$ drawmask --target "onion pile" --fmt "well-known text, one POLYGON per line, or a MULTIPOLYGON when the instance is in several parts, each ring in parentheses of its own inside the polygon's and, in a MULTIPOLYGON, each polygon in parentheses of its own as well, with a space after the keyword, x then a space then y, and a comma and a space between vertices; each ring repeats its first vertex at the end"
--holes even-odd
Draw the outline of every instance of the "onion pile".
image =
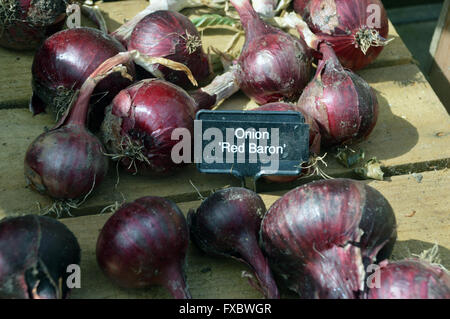
POLYGON ((303 298, 359 298, 365 289, 366 267, 370 264, 390 257, 396 238, 396 221, 391 207, 385 198, 376 190, 360 182, 347 179, 335 179, 314 182, 297 188, 289 192, 275 202, 269 209, 262 222, 260 235, 262 247, 268 257, 272 269, 286 286, 297 293, 303 298))
POLYGON ((46 299, 67 298, 70 290, 67 284, 68 277, 71 273, 68 265, 80 265, 80 247, 76 238, 73 234, 65 225, 58 221, 48 217, 32 215, 24 215, 26 216, 6 218, 0 221, 0 298, 27 299, 46 299))
POLYGON ((36 48, 47 36, 57 31, 61 28, 66 16, 66 12, 67 0, 40 1, 30 0, 2 0, 0 3, 0 46, 7 48, 19 50, 36 48))
POLYGON ((385 8, 380 0, 294 0, 294 10, 302 16, 310 28, 321 40, 329 42, 332 46, 341 62, 344 67, 354 70, 360 69, 366 66, 374 60, 381 52, 383 48, 389 41, 386 40, 389 29, 387 14, 385 8))
POLYGON ((322 140, 327 146, 339 144, 356 142, 367 138, 375 126, 378 116, 378 102, 375 93, 366 81, 351 71, 343 68, 332 49, 327 43, 321 43, 319 47, 323 57, 319 62, 315 77, 304 90, 298 102, 298 108, 316 120, 319 125, 322 140))
POLYGON ((257 235, 266 209, 265 205, 260 196, 253 192, 244 188, 233 187, 217 191, 206 199, 197 210, 188 212, 188 220, 192 241, 203 251, 209 254, 231 257, 248 264, 254 272, 258 281, 263 294, 268 298, 279 298, 279 292, 266 259, 263 255, 258 245, 257 235))
POLYGON ((192 298, 186 284, 184 268, 189 239, 189 233, 185 217, 176 205, 169 200, 162 198, 149 196, 138 199, 131 203, 125 204, 112 215, 104 225, 98 238, 96 252, 98 264, 104 273, 120 286, 139 288, 155 285, 162 285, 168 289, 174 298, 181 299, 192 298))
POLYGON ((238 68, 237 75, 240 89, 259 104, 264 104, 281 100, 292 101, 298 99, 303 89, 309 81, 312 68, 312 53, 303 39, 298 39, 264 22, 255 11, 248 0, 231 0, 239 15, 245 32, 246 39, 238 61, 238 68))
MULTIPOLYGON (((59 32, 48 38, 35 54, 32 67, 32 82, 33 94, 30 104, 30 109, 37 114, 49 108, 58 118, 63 114, 73 97, 91 73, 102 63, 107 59, 125 50, 119 42, 98 30, 90 28, 76 28, 59 32)), ((111 74, 97 85, 91 101, 94 106, 90 115, 90 127, 97 129, 103 118, 104 108, 119 91, 132 83, 130 79, 121 77, 120 74, 111 74)), ((134 64, 130 62, 127 66, 127 72, 134 77, 134 64)))
POLYGON ((179 141, 171 138, 173 131, 178 128, 183 128, 189 131, 190 137, 194 136, 193 131, 195 113, 200 109, 204 108, 208 109, 220 101, 230 96, 239 90, 234 71, 230 70, 214 79, 210 85, 195 91, 190 95, 180 87, 166 81, 157 79, 149 79, 138 82, 121 91, 107 108, 105 117, 101 129, 102 140, 112 158, 120 161, 127 171, 132 173, 149 174, 168 174, 185 163, 175 163, 172 159, 172 148, 179 141))
MULTIPOLYGON (((137 50, 143 54, 158 57, 163 57, 186 65, 191 71, 196 80, 200 82, 205 80, 210 73, 208 59, 202 48, 201 38, 194 24, 185 16, 176 12, 164 10, 160 10, 152 13, 144 17, 135 27, 127 44, 128 50, 137 50)), ((174 71, 166 67, 159 65, 158 69, 166 80, 186 88, 190 81, 183 72, 178 71, 174 71)))
POLYGON ((373 287, 367 292, 367 299, 450 299, 450 276, 445 270, 421 260, 410 259, 400 261, 390 262, 381 266, 378 277, 379 282, 379 286, 376 286, 377 274, 374 277, 373 287))

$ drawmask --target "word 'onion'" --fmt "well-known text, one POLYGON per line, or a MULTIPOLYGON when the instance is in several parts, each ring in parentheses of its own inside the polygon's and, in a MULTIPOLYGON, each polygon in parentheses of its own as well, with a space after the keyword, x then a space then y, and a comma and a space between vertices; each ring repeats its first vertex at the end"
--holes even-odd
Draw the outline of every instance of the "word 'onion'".
POLYGON ((303 298, 358 298, 365 289, 366 267, 370 264, 390 257, 396 238, 396 225, 395 216, 387 200, 376 190, 360 182, 347 179, 335 179, 333 180, 322 180, 301 186, 289 192, 275 202, 270 208, 264 218, 261 227, 261 244, 268 257, 272 269, 280 278, 288 288, 296 292, 303 298))
POLYGON ((107 220, 98 238, 96 252, 98 264, 105 274, 120 286, 125 287, 140 288, 155 285, 161 285, 168 289, 174 298, 181 299, 191 298, 186 282, 184 268, 189 239, 189 233, 185 217, 175 203, 163 198, 149 196, 140 198, 131 203, 125 204, 121 207, 107 220))
POLYGON ((67 298, 71 288, 67 286, 67 278, 75 270, 68 266, 80 264, 80 247, 74 234, 62 223, 52 218, 34 215, 26 215, 24 216, 6 218, 0 221, 0 298, 27 299, 54 299, 67 298))
POLYGON ((253 192, 244 188, 233 187, 217 191, 205 200, 195 212, 191 210, 188 214, 188 220, 192 241, 203 251, 210 254, 231 257, 248 264, 254 272, 264 295, 268 298, 279 298, 279 293, 266 259, 263 255, 258 244, 257 236, 260 228, 262 218, 266 210, 265 205, 260 196, 253 192))

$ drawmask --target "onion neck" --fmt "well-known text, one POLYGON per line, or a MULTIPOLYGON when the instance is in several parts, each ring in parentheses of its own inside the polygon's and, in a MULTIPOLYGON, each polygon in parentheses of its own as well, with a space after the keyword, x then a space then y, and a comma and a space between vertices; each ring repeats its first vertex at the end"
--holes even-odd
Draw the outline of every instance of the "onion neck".
POLYGON ((232 68, 221 75, 215 77, 213 81, 208 85, 191 93, 191 95, 195 101, 197 107, 196 111, 203 109, 210 109, 217 105, 220 101, 227 99, 239 90, 239 87, 236 75, 236 70, 233 66, 232 68))
POLYGON ((74 103, 70 109, 68 117, 62 119, 63 123, 73 125, 85 126, 89 105, 89 101, 93 91, 98 83, 110 74, 114 72, 120 71, 123 77, 132 78, 129 74, 126 73, 126 67, 120 65, 129 62, 133 56, 130 52, 122 52, 106 60, 91 74, 83 84, 76 99, 73 103, 74 103))
POLYGON ((292 12, 282 17, 274 17, 274 20, 279 27, 283 28, 287 28, 296 29, 299 33, 300 37, 304 40, 309 47, 315 50, 318 50, 321 39, 312 32, 306 23, 298 14, 292 12))
POLYGON ((259 35, 261 35, 268 26, 259 16, 252 6, 249 0, 230 0, 231 4, 234 6, 238 13, 243 27, 246 35, 246 41, 253 39, 259 35))
POLYGON ((362 261, 361 253, 359 248, 351 244, 348 244, 343 247, 335 246, 327 250, 315 253, 315 258, 307 263, 306 268, 313 278, 316 284, 314 295, 321 299, 355 299, 364 288, 365 271, 362 261))
POLYGON ((238 251, 242 258, 247 263, 251 266, 258 280, 262 290, 266 298, 271 299, 279 299, 280 297, 279 292, 268 264, 268 262, 261 250, 254 237, 247 235, 242 241, 241 245, 238 247, 238 251))
POLYGON ((187 286, 184 274, 183 268, 181 264, 175 263, 167 268, 163 275, 164 281, 163 285, 171 294, 175 299, 192 299, 192 297, 187 286))

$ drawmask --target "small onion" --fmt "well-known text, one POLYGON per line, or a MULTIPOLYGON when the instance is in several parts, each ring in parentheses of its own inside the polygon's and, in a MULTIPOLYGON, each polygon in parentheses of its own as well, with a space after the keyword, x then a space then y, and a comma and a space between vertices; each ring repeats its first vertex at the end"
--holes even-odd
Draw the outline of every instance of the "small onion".
POLYGON ((167 288, 173 296, 178 299, 192 298, 186 284, 184 268, 189 239, 189 233, 185 217, 175 203, 163 198, 149 196, 140 198, 119 208, 107 221, 103 227, 97 241, 96 255, 99 266, 108 277, 122 287, 129 287, 140 288, 155 285, 161 285, 167 288))
POLYGON ((262 218, 266 210, 265 205, 260 196, 253 192, 244 188, 233 187, 218 191, 204 200, 196 212, 192 211, 188 212, 188 220, 192 241, 202 250, 206 253, 234 258, 249 265, 255 273, 262 291, 267 298, 279 298, 279 293, 266 259, 263 255, 257 241, 257 236, 261 223, 262 218))
POLYGON ((0 298, 29 299, 46 299, 67 298, 70 291, 66 281, 71 273, 68 268, 69 265, 80 265, 80 247, 74 234, 62 223, 52 218, 34 215, 24 215, 26 216, 6 218, 0 221, 0 298))

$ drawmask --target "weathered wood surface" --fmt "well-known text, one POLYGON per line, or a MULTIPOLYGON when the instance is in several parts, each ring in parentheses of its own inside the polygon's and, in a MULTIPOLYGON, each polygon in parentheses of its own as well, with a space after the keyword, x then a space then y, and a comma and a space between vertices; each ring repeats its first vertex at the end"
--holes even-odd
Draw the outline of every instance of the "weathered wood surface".
MULTIPOLYGON (((450 166, 450 118, 419 70, 414 64, 399 66, 366 70, 360 73, 376 90, 380 104, 380 116, 374 131, 367 141, 352 147, 364 149, 367 158, 375 157, 382 162, 388 175, 398 175, 450 166)), ((43 130, 45 126, 51 127, 53 118, 45 113, 34 117, 25 109, 2 109, 0 113, 0 146, 2 150, 0 154, 0 217, 28 212, 37 213, 37 203, 44 207, 51 203, 48 199, 26 188, 23 172, 23 158, 28 146, 43 130)), ((117 178, 115 164, 111 164, 108 178, 88 199, 79 210, 74 210, 73 214, 77 215, 98 213, 102 208, 116 201, 122 202, 122 193, 128 201, 147 195, 166 196, 178 202, 197 199, 197 193, 190 181, 204 194, 212 190, 230 185, 240 185, 240 181, 233 177, 225 175, 205 175, 198 173, 193 165, 185 167, 172 176, 157 179, 120 173, 120 185, 115 189, 117 178)), ((323 167, 328 174, 336 177, 343 176, 356 178, 352 170, 344 167, 337 162, 332 151, 325 159, 328 164, 327 168, 323 167)), ((235 97, 223 103, 219 109, 251 108, 255 105, 239 92, 235 97)), ((288 189, 308 180, 300 180, 290 184, 269 184, 262 182, 258 184, 258 190, 263 191, 278 189, 288 189)))
MULTIPOLYGON (((7 50, 0 47, 0 108, 6 108, 27 107, 31 94, 31 68, 34 52, 22 52, 7 50)), ((127 20, 146 7, 149 1, 143 0, 130 0, 125 1, 98 3, 98 5, 103 12, 110 31, 114 30, 127 20)), ((372 68, 409 63, 413 60, 410 53, 395 30, 391 23, 389 37, 396 39, 385 48, 376 61, 369 66, 372 68)), ((205 51, 211 45, 219 49, 224 49, 231 38, 233 33, 219 30, 210 30, 205 32, 204 43, 205 51)), ((94 26, 84 18, 82 22, 84 26, 94 26)), ((189 13, 194 13, 199 11, 189 9, 189 13)))
MULTIPOLYGON (((433 172, 422 173, 422 179, 420 183, 411 176, 398 176, 384 182, 372 181, 366 183, 380 191, 390 202, 396 215, 398 227, 398 240, 394 250, 393 259, 400 259, 412 256, 432 247, 436 242, 439 246, 441 262, 445 267, 450 267, 450 199, 448 195, 450 191, 450 174, 448 170, 433 172)), ((73 291, 72 298, 171 298, 164 288, 156 287, 145 289, 122 289, 112 283, 103 274, 96 263, 95 250, 97 238, 100 231, 110 214, 61 219, 76 234, 82 249, 81 274, 81 288, 73 291)), ((250 271, 247 266, 231 259, 211 257, 204 254, 191 244, 188 253, 187 279, 193 298, 262 298, 261 294, 252 288, 245 278, 240 278, 243 270, 250 271)), ((261 194, 268 208, 283 193, 277 192, 270 194, 261 194)), ((195 209, 200 205, 200 201, 177 204, 185 214, 190 208, 195 209)), ((289 293, 285 293, 284 297, 296 297, 289 293)))

